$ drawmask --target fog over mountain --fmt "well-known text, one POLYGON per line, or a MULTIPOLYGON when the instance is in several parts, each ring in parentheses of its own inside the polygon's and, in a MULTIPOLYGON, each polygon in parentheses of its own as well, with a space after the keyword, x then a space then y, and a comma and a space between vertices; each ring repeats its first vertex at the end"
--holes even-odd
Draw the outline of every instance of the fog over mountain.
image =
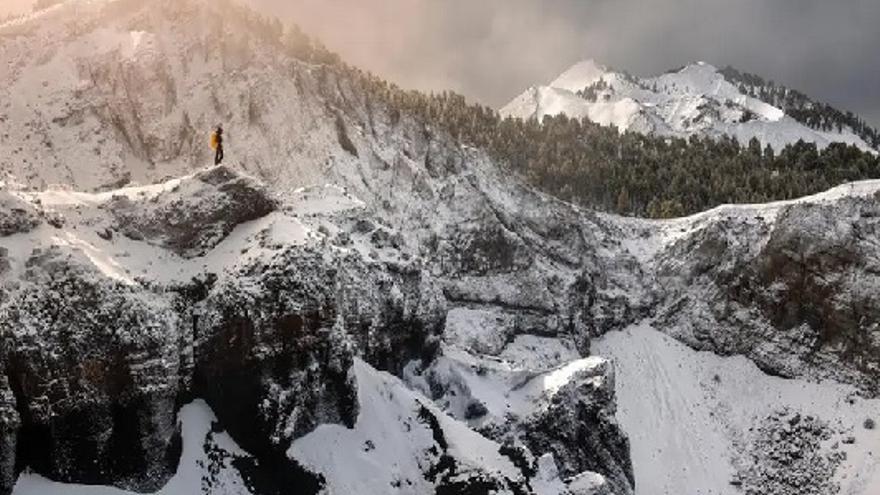
POLYGON ((553 0, 540 2, 528 0, 447 1, 411 0, 322 1, 318 0, 246 0, 264 11, 296 20, 348 60, 407 86, 422 89, 454 89, 487 105, 499 106, 536 81, 548 81, 577 60, 589 58, 645 76, 702 59, 720 67, 727 65, 769 77, 880 124, 880 65, 871 54, 880 41, 880 3, 872 0, 846 0, 837 4, 815 0, 741 1, 639 0, 553 0))
MULTIPOLYGON (((589 12, 559 3, 443 2, 296 2, 240 6, 236 0, 41 0, 39 12, 0 23, 0 495, 460 495, 877 495, 880 480, 880 133, 822 100, 834 95, 805 95, 752 75, 699 62, 651 77, 636 77, 617 70, 671 65, 678 57, 727 63, 691 32, 664 43, 652 39, 673 15, 618 11, 596 2, 589 12), (429 94, 388 84, 386 74, 409 87, 456 88, 483 102, 512 101, 497 113, 448 92, 429 94), (270 11, 298 20, 339 54, 265 16, 270 11), (571 58, 593 56, 607 63, 583 60, 545 84, 571 58), (627 44, 647 62, 613 55, 627 44)), ((835 64, 815 62, 803 80, 857 73, 865 68, 841 55, 835 64)), ((790 65, 779 61, 761 76, 776 77, 790 65)), ((753 27, 756 21, 730 13, 730 21, 753 27)), ((8 13, 28 7, 1 0, 8 13)), ((761 54, 780 46, 764 38, 761 54)))
MULTIPOLYGON (((536 81, 547 81, 578 60, 589 58, 645 76, 703 59, 720 67, 728 64, 750 72, 761 74, 864 116, 876 126, 880 123, 880 66, 870 54, 880 41, 880 3, 872 0, 846 0, 838 2, 788 0, 702 1, 684 0, 620 1, 598 0, 489 0, 478 2, 459 0, 436 2, 428 0, 242 0, 269 14, 296 21, 350 61, 409 87, 426 90, 453 89, 487 105, 498 107, 536 81)), ((2 0, 0 16, 29 10, 35 0, 2 0)))

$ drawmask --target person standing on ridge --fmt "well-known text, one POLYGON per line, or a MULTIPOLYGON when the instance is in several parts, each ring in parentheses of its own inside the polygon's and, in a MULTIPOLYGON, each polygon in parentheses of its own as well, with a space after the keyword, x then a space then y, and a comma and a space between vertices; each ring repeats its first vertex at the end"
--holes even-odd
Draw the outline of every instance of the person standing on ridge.
POLYGON ((211 135, 211 146, 215 151, 215 157, 214 164, 217 165, 221 164, 224 156, 223 147, 223 131, 222 126, 218 125, 215 131, 211 135))

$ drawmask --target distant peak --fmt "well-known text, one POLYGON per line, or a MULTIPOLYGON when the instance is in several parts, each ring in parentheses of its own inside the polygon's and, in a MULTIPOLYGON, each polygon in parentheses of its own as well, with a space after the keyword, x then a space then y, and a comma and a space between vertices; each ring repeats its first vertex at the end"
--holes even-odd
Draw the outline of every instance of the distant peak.
POLYGON ((588 59, 577 63, 564 72, 555 80, 548 85, 551 87, 576 92, 581 90, 595 83, 610 71, 608 68, 598 63, 592 59, 588 59))
POLYGON ((684 67, 681 72, 692 70, 707 71, 714 72, 718 72, 718 68, 711 64, 707 62, 703 61, 697 61, 684 67))
POLYGON ((602 64, 598 63, 595 59, 590 58, 578 62, 571 67, 570 70, 575 69, 582 69, 603 70, 607 70, 607 67, 602 64))

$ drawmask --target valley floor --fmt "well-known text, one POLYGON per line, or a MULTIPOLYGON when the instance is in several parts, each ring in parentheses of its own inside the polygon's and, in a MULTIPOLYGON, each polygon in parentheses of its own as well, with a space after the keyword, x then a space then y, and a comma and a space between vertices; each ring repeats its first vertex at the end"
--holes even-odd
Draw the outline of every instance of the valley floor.
MULTIPOLYGON (((880 407, 880 400, 864 400, 849 387, 832 383, 811 383, 768 376, 744 357, 720 357, 711 353, 695 351, 643 323, 594 341, 593 351, 612 360, 615 366, 618 418, 631 440, 637 495, 687 494, 714 495, 743 493, 738 485, 772 483, 772 473, 756 474, 762 467, 753 465, 756 457, 768 454, 762 434, 768 431, 767 423, 782 418, 784 424, 799 414, 808 421, 812 415, 829 437, 819 440, 819 448, 811 462, 795 463, 787 469, 790 476, 798 470, 816 486, 823 482, 838 484, 844 495, 867 495, 880 493, 880 431, 864 429, 864 422, 871 416, 876 422, 880 407), (845 459, 833 475, 822 461, 837 452, 845 453, 845 459)), ((764 460, 763 469, 771 468, 778 460, 764 460)), ((768 486, 762 493, 774 493, 768 486)))

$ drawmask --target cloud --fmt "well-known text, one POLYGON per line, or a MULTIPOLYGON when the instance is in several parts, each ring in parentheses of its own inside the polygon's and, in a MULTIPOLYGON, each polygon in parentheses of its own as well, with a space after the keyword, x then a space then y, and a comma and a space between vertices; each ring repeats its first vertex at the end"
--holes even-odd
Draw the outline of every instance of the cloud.
POLYGON ((406 86, 426 90, 453 89, 487 105, 500 106, 530 85, 551 80, 554 76, 578 60, 589 58, 638 74, 654 74, 700 59, 720 66, 729 65, 773 79, 843 108, 858 112, 880 126, 880 61, 875 52, 880 43, 880 3, 875 0, 736 0, 245 0, 263 11, 294 21, 318 37, 347 60, 406 86))
MULTIPOLYGON (((655 74, 699 59, 721 66, 728 65, 772 79, 839 107, 856 112, 880 127, 880 60, 876 50, 880 43, 880 0, 372 0, 241 0, 268 14, 294 21, 352 63, 407 87, 430 91, 452 89, 486 105, 501 106, 530 85, 549 81, 573 63, 590 57, 613 67, 644 75, 655 74)), ((0 0, 0 14, 29 9, 35 0, 0 0)))
POLYGON ((29 12, 31 11, 32 7, 36 0, 2 0, 0 3, 0 19, 8 15, 16 15, 29 12))

